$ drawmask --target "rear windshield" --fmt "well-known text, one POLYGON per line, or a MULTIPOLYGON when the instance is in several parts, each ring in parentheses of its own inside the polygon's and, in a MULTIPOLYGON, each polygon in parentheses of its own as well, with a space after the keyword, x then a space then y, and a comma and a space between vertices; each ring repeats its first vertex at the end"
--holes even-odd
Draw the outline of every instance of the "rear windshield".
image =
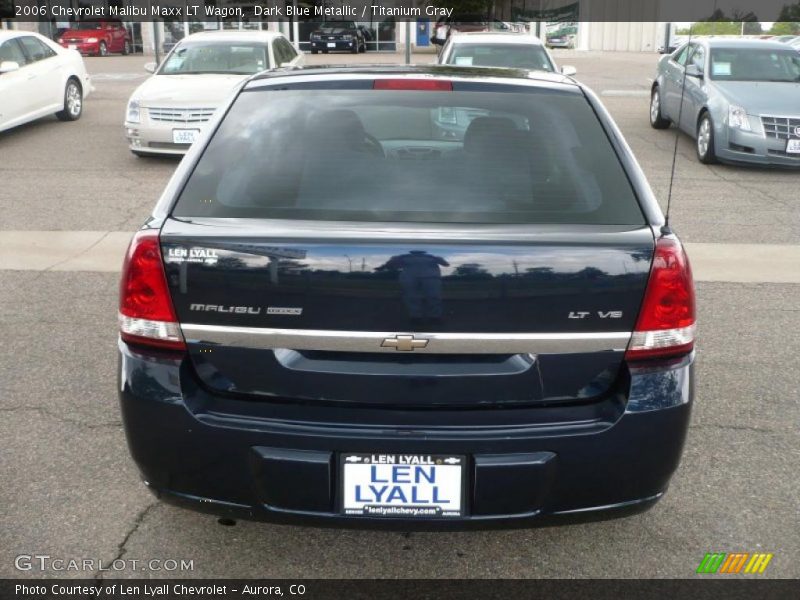
POLYGON ((552 63, 543 47, 532 44, 483 44, 459 43, 454 45, 447 64, 466 66, 483 66, 515 68, 529 70, 539 70, 554 71, 552 63))
POLYGON ((558 223, 639 225, 645 222, 629 182, 599 121, 586 99, 578 93, 541 89, 529 92, 346 90, 254 90, 241 93, 197 164, 172 213, 179 217, 217 217, 439 223, 558 223))

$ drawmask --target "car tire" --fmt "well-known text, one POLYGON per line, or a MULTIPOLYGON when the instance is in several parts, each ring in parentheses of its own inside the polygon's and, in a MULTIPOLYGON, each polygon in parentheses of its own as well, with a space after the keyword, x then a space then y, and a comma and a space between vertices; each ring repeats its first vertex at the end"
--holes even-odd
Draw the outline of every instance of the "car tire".
POLYGON ((358 54, 360 50, 359 51, 359 46, 357 43, 356 45, 351 51, 352 54, 358 54))
POLYGON ((125 57, 131 53, 131 48, 130 43, 127 39, 124 43, 122 53, 125 57))
POLYGON ((704 164, 713 164, 717 163, 715 148, 714 129, 713 122, 709 113, 705 111, 700 117, 697 128, 696 145, 696 149, 698 160, 704 164))
POLYGON ((671 123, 670 120, 663 118, 661 110, 661 104, 660 91, 658 86, 655 86, 652 91, 651 95, 650 112, 650 125, 655 129, 665 129, 669 127, 671 123))
POLYGON ((108 55, 108 51, 106 43, 102 40, 99 44, 98 53, 99 56, 103 56, 104 57, 108 55))
POLYGON ((75 121, 81 118, 83 102, 82 88, 78 80, 73 77, 68 80, 65 87, 64 98, 64 109, 56 113, 56 117, 62 121, 75 121))

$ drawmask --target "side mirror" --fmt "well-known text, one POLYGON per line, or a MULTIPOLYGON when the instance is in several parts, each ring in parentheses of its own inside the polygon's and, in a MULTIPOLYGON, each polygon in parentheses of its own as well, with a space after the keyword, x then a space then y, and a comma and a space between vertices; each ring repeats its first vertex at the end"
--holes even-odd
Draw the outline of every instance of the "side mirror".
POLYGON ((705 78, 703 72, 695 65, 690 65, 686 67, 686 76, 701 79, 705 78))
POLYGON ((0 64, 0 74, 3 74, 16 71, 20 69, 19 63, 14 61, 2 61, 0 64))
POLYGON ((561 73, 566 76, 575 76, 577 73, 577 69, 573 66, 567 65, 565 65, 561 67, 561 73))
POLYGON ((149 62, 144 65, 144 70, 150 73, 155 73, 155 72, 157 68, 157 64, 154 62, 149 62))

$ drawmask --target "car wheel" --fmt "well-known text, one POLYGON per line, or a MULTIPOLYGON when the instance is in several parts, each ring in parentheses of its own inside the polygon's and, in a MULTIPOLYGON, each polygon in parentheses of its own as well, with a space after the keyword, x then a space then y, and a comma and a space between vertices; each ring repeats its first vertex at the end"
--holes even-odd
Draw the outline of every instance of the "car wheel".
POLYGON ((100 56, 106 56, 108 55, 108 51, 107 46, 105 42, 101 41, 99 44, 99 52, 98 52, 100 56))
POLYGON ((717 162, 715 151, 714 131, 713 124, 710 115, 706 112, 701 116, 697 130, 696 148, 698 159, 705 164, 713 164, 717 162))
POLYGON ((670 125, 670 120, 663 118, 661 110, 661 104, 660 91, 658 86, 654 87, 651 95, 650 112, 650 123, 653 128, 658 129, 667 129, 670 125))
POLYGON ((72 78, 67 81, 64 96, 64 109, 56 113, 57 118, 62 121, 75 121, 79 119, 82 113, 82 89, 79 82, 76 79, 72 78))
POLYGON ((351 51, 352 54, 358 54, 359 52, 359 46, 360 45, 356 44, 351 51))
POLYGON ((126 40, 123 47, 122 54, 126 56, 130 54, 131 53, 131 49, 130 42, 126 40))

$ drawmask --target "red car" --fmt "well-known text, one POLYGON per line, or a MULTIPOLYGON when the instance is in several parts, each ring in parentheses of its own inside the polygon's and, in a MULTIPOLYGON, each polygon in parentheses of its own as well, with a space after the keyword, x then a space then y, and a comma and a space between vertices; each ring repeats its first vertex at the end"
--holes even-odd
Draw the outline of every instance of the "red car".
POLYGON ((85 21, 73 23, 71 28, 62 33, 57 42, 65 47, 76 49, 83 55, 105 56, 113 52, 118 52, 126 55, 131 52, 131 41, 129 33, 121 21, 113 19, 85 21))

